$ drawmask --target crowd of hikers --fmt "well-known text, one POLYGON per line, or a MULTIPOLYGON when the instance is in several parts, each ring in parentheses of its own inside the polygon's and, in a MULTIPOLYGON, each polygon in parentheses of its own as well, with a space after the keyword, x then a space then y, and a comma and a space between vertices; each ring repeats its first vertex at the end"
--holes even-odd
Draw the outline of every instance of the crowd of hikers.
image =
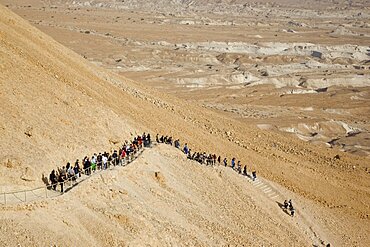
MULTIPOLYGON (((48 185, 50 189, 56 190, 59 184, 62 192, 64 192, 63 184, 67 181, 74 181, 83 174, 88 176, 97 171, 107 169, 111 166, 124 166, 133 160, 136 153, 144 147, 149 147, 151 144, 151 135, 143 133, 140 137, 140 135, 133 138, 131 142, 126 141, 119 149, 112 152, 94 153, 91 157, 85 156, 81 162, 77 159, 73 165, 69 162, 64 166, 58 168, 50 173, 48 185)), ((159 136, 157 133, 156 138, 156 143, 162 143, 174 146, 182 151, 186 155, 188 159, 196 161, 204 165, 209 166, 222 165, 226 167, 229 167, 241 175, 247 176, 254 181, 256 180, 256 171, 253 171, 249 174, 248 174, 246 165, 242 165, 240 160, 237 161, 233 156, 229 165, 227 158, 214 154, 203 152, 192 152, 187 143, 186 142, 182 148, 179 139, 175 139, 170 136, 159 136)), ((294 216, 295 210, 291 201, 284 200, 283 208, 287 213, 289 209, 290 216, 294 216)))
MULTIPOLYGON (((111 166, 125 165, 129 162, 133 160, 135 154, 143 147, 148 147, 151 143, 151 135, 143 133, 143 135, 134 137, 131 142, 126 141, 119 150, 115 150, 111 152, 94 153, 91 157, 85 156, 80 162, 78 158, 72 165, 69 161, 66 165, 51 171, 49 178, 50 182, 48 182, 49 189, 56 190, 58 185, 60 185, 61 192, 65 192, 63 186, 66 181, 74 181, 83 174, 88 176, 98 170, 103 170, 107 169, 111 166)), ((182 150, 184 152, 188 159, 194 160, 200 163, 208 166, 223 165, 226 167, 230 167, 235 171, 254 180, 256 179, 256 172, 254 171, 248 174, 246 165, 242 166, 241 161, 237 161, 233 157, 229 165, 228 161, 226 157, 222 159, 221 156, 217 156, 216 154, 208 154, 205 152, 193 152, 188 146, 186 142, 182 148, 179 139, 175 139, 170 136, 159 136, 157 133, 156 138, 156 143, 164 143, 175 147, 182 150)))
MULTIPOLYGON (((184 144, 182 149, 179 139, 175 139, 170 136, 159 136, 157 133, 156 138, 156 143, 164 143, 172 146, 173 144, 176 148, 180 149, 184 152, 188 159, 197 161, 201 164, 208 166, 222 165, 226 167, 231 167, 233 170, 242 175, 247 176, 254 181, 256 180, 256 171, 253 171, 249 174, 248 174, 246 165, 242 165, 240 160, 236 161, 235 157, 232 158, 230 164, 225 156, 222 160, 222 157, 215 154, 203 152, 192 152, 187 143, 184 144)), ((293 217, 295 212, 291 198, 289 201, 285 200, 283 207, 285 212, 289 211, 291 216, 293 217)))
POLYGON ((285 200, 283 205, 284 211, 288 213, 288 209, 289 211, 291 216, 293 217, 295 212, 295 210, 293 206, 292 201, 290 198, 289 201, 285 200))
POLYGON ((91 157, 85 156, 80 163, 79 158, 75 161, 74 165, 69 162, 64 166, 60 167, 55 170, 52 170, 49 176, 48 186, 50 190, 51 189, 56 190, 58 185, 60 185, 61 192, 64 192, 64 185, 66 181, 75 182, 79 176, 81 178, 81 174, 90 175, 98 170, 103 170, 108 169, 111 165, 116 166, 120 165, 123 166, 127 164, 133 160, 136 153, 144 147, 149 147, 151 144, 151 138, 150 134, 143 133, 142 135, 139 135, 133 138, 131 142, 127 141, 117 150, 111 152, 94 153, 91 157))
POLYGON ((203 152, 194 152, 189 148, 186 142, 182 148, 179 139, 174 138, 170 136, 165 136, 157 134, 156 137, 156 141, 159 143, 164 143, 172 146, 173 144, 177 148, 182 150, 184 152, 188 159, 196 161, 207 166, 223 165, 226 167, 231 167, 235 171, 242 175, 250 177, 254 182, 256 179, 256 171, 253 171, 249 174, 248 174, 246 165, 242 165, 240 160, 236 161, 235 157, 232 158, 230 164, 225 156, 222 160, 221 156, 215 154, 203 152))

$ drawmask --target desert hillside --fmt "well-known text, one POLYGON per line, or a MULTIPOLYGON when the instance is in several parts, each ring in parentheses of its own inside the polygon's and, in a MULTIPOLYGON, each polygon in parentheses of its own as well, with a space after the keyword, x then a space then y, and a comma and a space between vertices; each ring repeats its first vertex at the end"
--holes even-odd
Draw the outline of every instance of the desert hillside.
POLYGON ((67 246, 75 245, 82 246, 169 246, 173 245, 186 246, 224 246, 228 245, 269 246, 284 246, 288 243, 294 243, 300 246, 307 246, 314 240, 302 234, 303 230, 272 201, 259 191, 243 177, 223 167, 213 168, 200 166, 197 162, 187 161, 185 156, 179 151, 167 146, 159 146, 143 152, 141 157, 126 167, 121 167, 93 177, 75 188, 63 196, 46 201, 6 208, 0 211, 2 232, 6 232, 0 239, 0 244, 5 247, 11 243, 32 246, 48 245, 67 246))
POLYGON ((370 7, 366 1, 299 1, 287 0, 227 1, 178 1, 162 0, 158 1, 128 0, 124 1, 104 0, 65 1, 51 0, 47 2, 39 0, 0 0, 5 5, 36 27, 96 65, 103 67, 161 91, 200 105, 225 116, 258 128, 282 133, 313 144, 329 148, 337 148, 342 151, 364 156, 370 155, 370 87, 369 52, 370 34, 369 29, 370 7))
POLYGON ((32 203, 0 207, 1 245, 55 245, 111 246, 132 245, 139 246, 143 243, 158 246, 175 244, 204 246, 241 245, 288 245, 309 246, 328 241, 337 245, 366 246, 369 241, 369 158, 341 152, 337 149, 325 149, 279 133, 258 129, 189 101, 176 98, 92 64, 81 56, 61 45, 4 7, 0 5, 0 114, 0 150, 0 193, 42 185, 41 177, 55 167, 97 151, 110 150, 136 134, 146 132, 167 134, 181 139, 182 144, 187 141, 194 150, 216 153, 229 158, 235 157, 251 169, 256 169, 259 177, 279 195, 279 199, 271 199, 243 177, 224 167, 207 168, 186 160, 178 151, 163 145, 145 151, 142 157, 127 167, 109 171, 100 176, 96 176, 65 194, 52 200, 43 200, 32 203), (291 218, 279 208, 278 203, 287 197, 294 199, 299 207, 297 220, 291 218), (156 179, 153 172, 160 172, 156 179), (67 228, 71 233, 64 234, 67 228))
POLYGON ((99 70, 86 64, 79 56, 70 51, 29 25, 20 18, 1 7, 0 19, 1 33, 0 37, 1 65, 0 82, 1 88, 0 92, 1 114, 0 129, 2 139, 0 143, 1 155, 1 185, 25 185, 33 181, 37 184, 41 173, 45 172, 45 168, 54 167, 77 155, 81 155, 92 148, 108 148, 111 144, 115 144, 125 136, 129 136, 138 126, 133 127, 124 117, 116 112, 124 104, 115 99, 125 97, 123 93, 105 80, 99 70))

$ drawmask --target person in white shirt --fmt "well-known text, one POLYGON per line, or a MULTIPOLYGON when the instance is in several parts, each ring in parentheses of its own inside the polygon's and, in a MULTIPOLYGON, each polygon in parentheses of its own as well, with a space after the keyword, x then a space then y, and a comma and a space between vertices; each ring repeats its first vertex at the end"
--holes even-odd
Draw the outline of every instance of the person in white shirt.
POLYGON ((102 156, 102 161, 104 169, 107 169, 107 166, 108 158, 106 154, 102 156))

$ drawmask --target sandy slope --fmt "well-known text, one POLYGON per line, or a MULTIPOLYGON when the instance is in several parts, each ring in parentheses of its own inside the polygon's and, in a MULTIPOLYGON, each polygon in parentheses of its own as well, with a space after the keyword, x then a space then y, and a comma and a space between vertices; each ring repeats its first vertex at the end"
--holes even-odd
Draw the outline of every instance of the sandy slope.
POLYGON ((128 136, 133 129, 131 124, 114 111, 122 106, 116 99, 125 96, 116 88, 103 80, 97 69, 86 65, 80 57, 66 49, 24 22, 18 17, 1 7, 0 21, 1 29, 0 41, 1 63, 0 83, 1 87, 0 100, 2 108, 0 118, 0 130, 2 138, 0 145, 2 152, 0 158, 2 165, 0 172, 4 178, 0 183, 5 184, 9 182, 22 184, 18 177, 33 181, 38 178, 45 167, 53 167, 65 160, 80 155, 93 147, 101 149, 120 141, 122 136, 128 136))
POLYGON ((0 0, 5 5, 62 44, 94 63, 164 92, 204 105, 208 108, 255 126, 263 124, 282 132, 292 133, 302 140, 330 147, 334 146, 344 151, 362 155, 370 155, 369 143, 370 79, 368 45, 370 41, 369 25, 366 21, 370 18, 369 6, 363 1, 306 1, 279 0, 272 4, 260 3, 265 1, 175 1, 162 0, 154 3, 142 0, 122 1, 103 0, 83 1, 0 0), (362 133, 355 135, 350 135, 335 121, 340 121, 362 133), (302 132, 302 125, 309 126, 302 132))
POLYGON ((122 246, 141 246, 145 245, 156 246, 174 245, 179 246, 224 246, 228 245, 261 246, 287 246, 285 245, 308 246, 315 241, 301 231, 299 217, 293 219, 279 209, 274 201, 270 200, 248 182, 246 178, 238 175, 229 168, 220 167, 214 168, 201 166, 192 161, 188 161, 180 151, 164 145, 160 145, 144 152, 140 158, 126 167, 121 167, 111 171, 104 172, 82 183, 63 196, 47 201, 42 201, 23 206, 5 208, 0 212, 1 216, 2 235, 0 242, 2 246, 12 246, 19 243, 29 246, 51 245, 66 246, 122 246))
MULTIPOLYGON (((302 207, 309 207, 308 217, 319 222, 322 236, 339 245, 366 246, 369 242, 367 234, 369 228, 369 159, 340 153, 338 159, 333 158, 338 154, 337 150, 323 150, 290 137, 247 127, 237 120, 233 120, 155 91, 96 67, 43 34, 3 7, 0 7, 0 52, 1 56, 0 91, 0 131, 1 136, 0 173, 2 190, 41 185, 41 174, 67 161, 82 157, 87 154, 112 148, 122 140, 130 137, 130 132, 148 130, 170 134, 188 142, 194 149, 215 152, 230 157, 235 156, 250 168, 257 168, 258 173, 284 187, 279 189, 302 201, 302 207)), ((255 243, 271 243, 282 244, 283 240, 311 245, 304 228, 288 229, 278 223, 286 220, 276 203, 253 200, 243 193, 249 188, 247 183, 225 172, 221 174, 235 187, 236 195, 224 182, 218 181, 215 173, 194 168, 194 172, 185 173, 185 164, 171 172, 163 170, 164 185, 177 191, 175 197, 161 189, 159 207, 179 209, 168 213, 151 211, 145 204, 146 200, 140 198, 151 192, 148 184, 153 173, 132 169, 124 181, 107 175, 103 183, 94 180, 85 183, 95 187, 92 191, 81 186, 62 197, 48 201, 1 209, 1 230, 10 234, 1 235, 2 241, 8 241, 19 232, 19 243, 56 243, 52 233, 57 234, 65 245, 86 240, 95 245, 133 241, 133 246, 153 238, 153 245, 171 244, 181 237, 181 243, 212 245, 220 243, 254 243, 248 233, 253 230, 258 237, 255 243), (131 233, 122 236, 117 223, 108 230, 102 227, 96 229, 91 222, 98 225, 110 224, 114 214, 122 213, 124 208, 111 197, 120 198, 120 193, 126 201, 133 200, 131 219, 121 218, 121 225, 131 233), (230 224, 226 238, 207 229, 221 209, 220 203, 237 206, 234 210, 225 209, 228 219, 213 228, 220 232, 230 224), (214 186, 220 186, 227 191, 214 190, 216 194, 203 195, 214 186), (185 194, 188 187, 192 187, 191 197, 198 198, 191 201, 185 194), (184 198, 188 198, 193 211, 186 211, 184 198), (174 181, 182 181, 183 185, 175 190, 174 181), (194 219, 203 218, 194 226, 188 222, 194 219), (121 193, 114 189, 115 184, 124 187, 121 193), (215 210, 210 218, 205 208, 215 210), (197 195, 193 184, 203 192, 197 195), (182 222, 167 228, 169 222, 182 222), (91 232, 101 237, 90 239, 91 232), (66 227, 71 231, 66 234, 62 231, 66 227), (249 224, 254 214, 254 224, 249 224), (56 224, 47 224, 48 219, 56 224), (183 236, 197 236, 188 239, 183 236), (153 217, 163 214, 160 219, 153 217), (167 233, 170 239, 164 239, 167 233), (134 187, 135 182, 141 186, 134 187)), ((159 152, 137 164, 145 167, 145 163, 156 165, 157 158, 165 164, 182 164, 179 157, 169 151, 174 162, 164 161, 167 151, 159 152)))

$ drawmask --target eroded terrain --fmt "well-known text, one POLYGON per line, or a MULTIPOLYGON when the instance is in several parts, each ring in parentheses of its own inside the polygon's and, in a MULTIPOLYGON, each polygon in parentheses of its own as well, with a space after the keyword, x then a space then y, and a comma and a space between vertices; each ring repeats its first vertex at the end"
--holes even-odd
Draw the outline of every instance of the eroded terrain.
POLYGON ((369 5, 364 1, 323 1, 300 5, 290 1, 279 1, 279 4, 262 1, 242 3, 242 1, 224 2, 213 4, 203 1, 183 1, 179 2, 161 1, 154 3, 139 1, 51 1, 47 6, 41 1, 1 1, 40 29, 83 56, 88 60, 126 76, 189 101, 188 108, 195 102, 233 118, 241 119, 247 124, 287 134, 293 134, 302 140, 362 155, 370 155, 369 117, 370 113, 370 52, 369 5))
POLYGON ((0 135, 0 195, 42 186, 45 178, 51 170, 96 151, 116 149, 120 142, 145 131, 170 135, 188 143, 192 150, 216 153, 229 159, 236 157, 249 171, 256 170, 258 181, 253 181, 228 168, 204 166, 189 160, 178 150, 164 145, 158 145, 144 152, 137 162, 95 176, 59 197, 27 203, 0 206, 1 245, 78 245, 82 246, 167 245, 274 245, 325 246, 329 242, 334 246, 369 246, 369 157, 350 154, 366 154, 368 146, 369 87, 368 82, 368 8, 359 1, 341 2, 306 2, 299 8, 289 0, 275 4, 251 3, 242 8, 237 1, 224 1, 206 6, 207 1, 159 1, 154 4, 141 1, 0 1, 61 43, 73 49, 77 54, 55 41, 0 5, 0 135), (288 216, 279 206, 286 198, 292 198, 297 209, 296 217, 288 216), (335 146, 348 151, 340 152, 335 146))

